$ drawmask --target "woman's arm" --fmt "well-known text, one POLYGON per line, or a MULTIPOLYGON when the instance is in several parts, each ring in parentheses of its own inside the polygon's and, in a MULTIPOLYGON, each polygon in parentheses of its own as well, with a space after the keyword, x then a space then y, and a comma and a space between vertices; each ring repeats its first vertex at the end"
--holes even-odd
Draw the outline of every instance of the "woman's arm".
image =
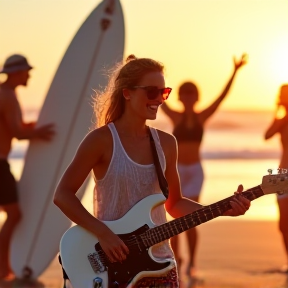
POLYGON ((269 126, 264 135, 265 140, 267 140, 274 136, 276 133, 280 132, 283 127, 288 124, 288 116, 287 114, 284 118, 280 119, 274 118, 274 119, 271 125, 269 126))
POLYGON ((177 218, 193 212, 201 208, 202 205, 189 199, 182 196, 180 185, 180 181, 177 168, 178 151, 176 138, 169 134, 161 133, 160 137, 162 146, 165 154, 166 162, 166 167, 165 176, 168 182, 169 196, 165 203, 165 207, 167 211, 172 217, 177 218))
POLYGON ((161 105, 162 111, 171 119, 174 124, 177 122, 180 115, 180 113, 175 111, 170 108, 169 107, 164 101, 161 105))
POLYGON ((77 224, 94 234, 98 239, 102 248, 111 261, 122 261, 127 257, 124 255, 130 252, 122 240, 115 234, 102 222, 89 213, 75 195, 78 190, 92 169, 101 162, 106 145, 105 140, 105 134, 95 130, 86 136, 80 145, 75 156, 63 175, 56 189, 54 197, 54 202, 67 217, 77 224))
POLYGON ((32 123, 25 123, 23 120, 21 108, 18 101, 14 95, 8 95, 2 103, 3 115, 7 129, 12 136, 20 140, 25 139, 29 139, 36 138, 49 141, 54 137, 55 131, 55 125, 51 123, 43 125, 39 127, 35 127, 35 123, 31 122, 32 123))
MULTIPOLYGON (((168 182, 169 196, 165 203, 165 207, 168 213, 174 218, 178 218, 193 212, 203 207, 200 203, 191 200, 182 196, 180 185, 180 181, 177 169, 177 157, 178 151, 176 139, 170 134, 165 135, 161 132, 161 143, 165 154, 166 160, 166 169, 165 176, 168 182)), ((235 196, 230 202, 232 208, 224 213, 223 216, 234 216, 243 215, 249 209, 250 205, 250 201, 241 195, 243 189, 242 185, 239 185, 235 196)))
POLYGON ((199 120, 203 123, 215 112, 228 93, 235 78, 237 72, 239 68, 246 64, 247 60, 247 55, 245 54, 244 53, 239 61, 237 61, 234 57, 234 70, 229 80, 224 89, 218 98, 208 107, 199 113, 199 120))

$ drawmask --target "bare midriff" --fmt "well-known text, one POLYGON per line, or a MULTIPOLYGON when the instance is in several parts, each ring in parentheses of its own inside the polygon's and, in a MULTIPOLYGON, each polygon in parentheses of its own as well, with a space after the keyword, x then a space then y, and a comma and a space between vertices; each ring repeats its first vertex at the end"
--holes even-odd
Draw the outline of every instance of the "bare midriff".
POLYGON ((7 159, 11 148, 12 137, 11 136, 6 129, 0 119, 0 139, 1 137, 0 146, 0 159, 7 159))
POLYGON ((281 136, 282 154, 279 167, 282 168, 288 169, 288 126, 285 126, 280 133, 281 135, 281 136))
POLYGON ((201 142, 189 141, 178 142, 178 162, 181 164, 187 165, 194 164, 198 162, 200 162, 200 148, 201 142))
POLYGON ((281 168, 288 169, 288 152, 287 148, 285 149, 283 149, 283 153, 282 154, 280 163, 279 167, 281 168))

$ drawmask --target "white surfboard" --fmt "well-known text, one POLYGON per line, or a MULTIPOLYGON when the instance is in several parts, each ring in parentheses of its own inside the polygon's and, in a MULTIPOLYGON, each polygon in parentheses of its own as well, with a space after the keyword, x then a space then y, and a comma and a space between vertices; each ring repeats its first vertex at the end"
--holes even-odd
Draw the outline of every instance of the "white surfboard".
POLYGON ((93 113, 92 101, 93 89, 106 86, 108 80, 103 71, 103 67, 110 67, 123 59, 124 41, 124 22, 122 10, 119 0, 105 0, 96 7, 80 28, 68 48, 61 62, 50 87, 36 125, 42 125, 51 122, 55 123, 57 135, 50 143, 34 140, 29 143, 22 175, 19 181, 19 190, 20 204, 23 214, 23 219, 17 227, 12 239, 10 256, 12 268, 17 277, 36 278, 43 272, 58 253, 60 240, 64 232, 71 226, 71 222, 54 204, 52 200, 55 188, 61 176, 72 159, 79 144, 88 132, 92 125, 93 113))

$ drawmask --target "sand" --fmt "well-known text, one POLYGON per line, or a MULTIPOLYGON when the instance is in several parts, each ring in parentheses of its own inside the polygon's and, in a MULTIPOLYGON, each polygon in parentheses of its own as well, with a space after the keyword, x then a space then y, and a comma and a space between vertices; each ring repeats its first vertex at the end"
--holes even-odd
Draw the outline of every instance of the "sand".
POLYGON ((199 244, 197 252, 197 259, 198 275, 204 279, 204 284, 195 287, 232 288, 281 288, 288 287, 287 283, 287 274, 275 273, 286 261, 284 249, 282 242, 281 236, 278 230, 278 222, 245 221, 237 220, 227 217, 227 220, 213 220, 198 227, 199 233, 199 244))
MULTIPOLYGON (((287 279, 287 275, 276 271, 286 260, 282 240, 275 221, 244 221, 228 217, 224 220, 220 219, 215 219, 198 227, 199 235, 199 242, 196 260, 198 278, 203 279, 202 283, 198 283, 194 288, 288 288, 287 279)), ((0 288, 37 287, 58 288, 63 287, 62 273, 60 265, 56 257, 44 273, 39 278, 39 283, 33 285, 28 283, 21 285, 15 282, 7 283, 0 283, 0 288)), ((184 256, 187 255, 185 249, 183 249, 184 256)))

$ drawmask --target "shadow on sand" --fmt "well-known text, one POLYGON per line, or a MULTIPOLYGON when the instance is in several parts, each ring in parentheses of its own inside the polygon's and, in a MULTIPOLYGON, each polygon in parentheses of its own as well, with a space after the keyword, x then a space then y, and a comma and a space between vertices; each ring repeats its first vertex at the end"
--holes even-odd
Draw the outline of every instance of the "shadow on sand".
POLYGON ((44 288, 45 286, 43 283, 36 280, 30 280, 15 278, 16 279, 6 280, 0 280, 0 287, 3 288, 44 288))

